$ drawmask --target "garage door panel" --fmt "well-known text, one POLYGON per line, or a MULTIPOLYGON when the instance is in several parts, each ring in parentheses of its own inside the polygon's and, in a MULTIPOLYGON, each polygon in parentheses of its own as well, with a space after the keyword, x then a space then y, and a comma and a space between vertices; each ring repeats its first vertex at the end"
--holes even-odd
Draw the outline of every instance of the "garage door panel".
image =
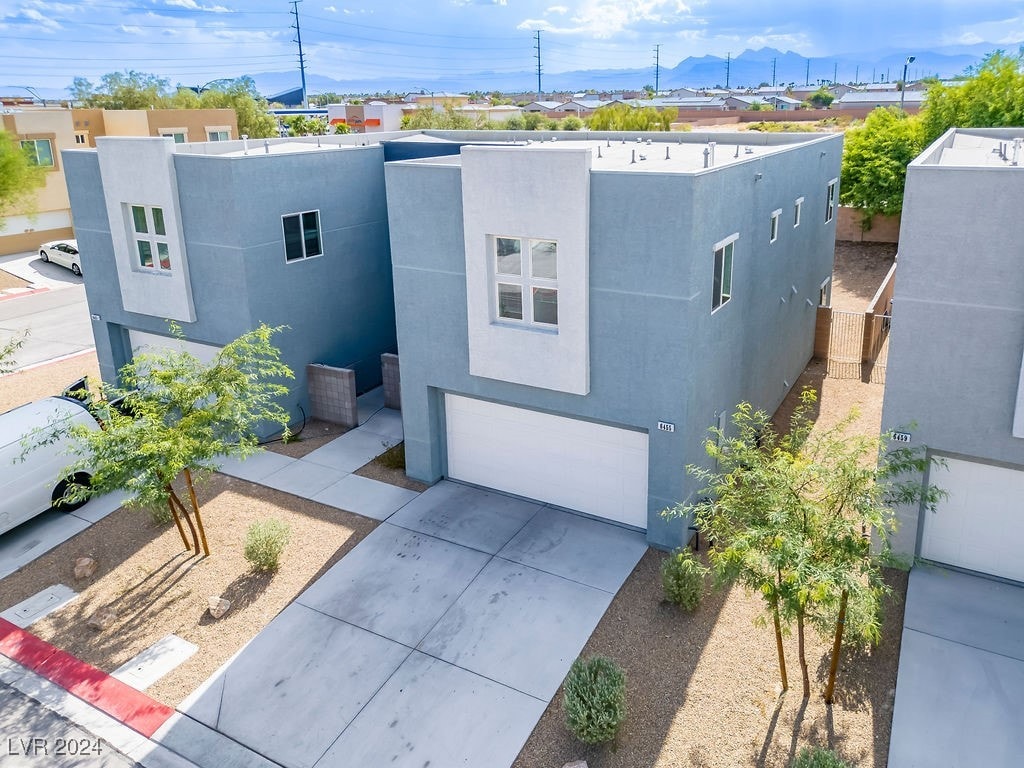
POLYGON ((450 394, 446 398, 448 458, 448 475, 453 478, 582 511, 646 529, 647 483, 647 434, 450 394))
POLYGON ((948 498, 939 503, 936 513, 926 512, 922 534, 921 555, 930 560, 1024 582, 1024 558, 1020 554, 1024 549, 1024 471, 956 459, 946 459, 946 468, 934 470, 930 481, 948 493, 948 498))

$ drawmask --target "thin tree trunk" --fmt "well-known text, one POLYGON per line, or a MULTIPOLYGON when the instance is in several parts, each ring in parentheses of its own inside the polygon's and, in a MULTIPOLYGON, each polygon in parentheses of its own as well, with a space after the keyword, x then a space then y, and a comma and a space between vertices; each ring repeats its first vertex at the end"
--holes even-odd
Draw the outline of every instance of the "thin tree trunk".
POLYGON ((191 546, 187 539, 179 516, 176 508, 170 496, 168 496, 167 501, 173 519, 186 550, 191 550, 191 546))
POLYGON ((802 608, 797 614, 798 642, 798 651, 799 661, 802 673, 803 687, 803 697, 805 700, 810 698, 810 683, 805 651, 804 614, 802 608))
POLYGON ((838 616, 830 664, 829 674, 824 696, 825 701, 828 705, 832 704, 843 634, 848 601, 848 591, 844 590, 841 597, 840 608, 838 616))
POLYGON ((781 624, 778 607, 778 600, 777 597, 772 601, 772 610, 774 627, 782 688, 783 691, 788 690, 788 681, 785 660, 781 628, 781 624))
POLYGON ((200 546, 197 533, 192 521, 186 509, 172 488, 168 486, 170 497, 180 510, 181 514, 188 526, 192 536, 194 547, 188 548, 193 550, 198 554, 200 550, 200 546))
POLYGON ((184 474, 187 485, 201 540, 204 557, 210 554, 204 528, 202 522, 200 510, 190 470, 186 467, 184 474))

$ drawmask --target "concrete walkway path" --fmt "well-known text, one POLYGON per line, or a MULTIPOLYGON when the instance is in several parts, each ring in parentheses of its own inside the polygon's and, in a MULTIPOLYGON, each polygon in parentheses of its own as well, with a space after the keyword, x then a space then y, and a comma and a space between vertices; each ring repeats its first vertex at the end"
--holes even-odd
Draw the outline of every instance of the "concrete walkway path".
POLYGON ((1021 714, 1024 710, 1024 587, 920 564, 910 572, 888 763, 889 768, 929 768, 975 766, 990 768, 1017 768, 1024 764, 1024 731, 1021 727, 1021 714))
POLYGON ((471 765, 510 766, 614 596, 647 548, 641 533, 529 501, 445 481, 409 498, 394 492, 403 490, 355 476, 350 472, 401 438, 399 414, 384 409, 371 413, 360 427, 299 460, 267 455, 225 469, 230 473, 385 521, 300 596, 178 708, 180 712, 153 736, 158 743, 202 767, 282 765, 288 768, 324 768, 337 765, 406 767, 471 765))

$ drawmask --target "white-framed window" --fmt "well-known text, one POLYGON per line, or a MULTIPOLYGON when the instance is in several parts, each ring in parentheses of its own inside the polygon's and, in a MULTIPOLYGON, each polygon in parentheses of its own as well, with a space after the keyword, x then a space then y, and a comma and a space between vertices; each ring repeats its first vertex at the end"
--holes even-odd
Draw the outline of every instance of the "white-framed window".
POLYGON ((75 131, 75 145, 88 145, 88 131, 75 131))
POLYGON ((771 213, 770 222, 770 237, 769 242, 774 243, 778 238, 779 234, 780 220, 782 209, 777 209, 771 213))
POLYGON ((128 219, 128 227, 134 243, 134 268, 139 271, 162 273, 170 272, 172 268, 171 248, 167 234, 163 209, 159 207, 136 204, 126 204, 126 215, 128 219))
POLYGON ((320 217, 319 210, 282 215, 282 221, 286 262, 300 261, 304 259, 319 256, 323 254, 320 230, 320 217))
POLYGON ((820 285, 819 290, 819 300, 818 305, 821 307, 826 307, 830 306, 832 280, 831 276, 824 279, 820 285))
POLYGON ((550 329, 558 326, 558 285, 557 240, 505 236, 490 237, 492 244, 495 318, 500 321, 508 321, 550 329))
POLYGON ((188 139, 188 132, 187 128, 164 128, 159 131, 161 137, 172 138, 175 143, 185 143, 188 139))
POLYGON ((833 220, 836 203, 836 190, 838 179, 834 179, 828 182, 826 196, 826 200, 825 223, 829 223, 833 220))
POLYGON ((732 280, 735 243, 740 235, 736 233, 714 245, 713 251, 714 255, 713 270, 712 303, 712 314, 731 299, 732 289, 732 280))
POLYGON ((795 228, 799 227, 801 222, 802 208, 805 199, 804 197, 800 197, 795 200, 794 207, 793 227, 795 228))
POLYGON ((208 126, 206 129, 208 141, 226 141, 230 140, 230 126, 208 126))
POLYGON ((55 163, 52 146, 50 139, 29 139, 20 141, 20 146, 27 156, 31 164, 37 166, 51 168, 55 167, 55 163))

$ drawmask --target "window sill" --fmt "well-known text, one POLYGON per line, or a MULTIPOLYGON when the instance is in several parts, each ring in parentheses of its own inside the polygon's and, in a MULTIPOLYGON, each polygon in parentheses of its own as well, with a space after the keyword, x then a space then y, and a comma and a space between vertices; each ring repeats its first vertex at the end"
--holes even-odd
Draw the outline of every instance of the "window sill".
POLYGON ((491 319, 491 325, 493 326, 556 336, 559 334, 558 326, 537 324, 530 324, 525 322, 506 319, 491 319))

